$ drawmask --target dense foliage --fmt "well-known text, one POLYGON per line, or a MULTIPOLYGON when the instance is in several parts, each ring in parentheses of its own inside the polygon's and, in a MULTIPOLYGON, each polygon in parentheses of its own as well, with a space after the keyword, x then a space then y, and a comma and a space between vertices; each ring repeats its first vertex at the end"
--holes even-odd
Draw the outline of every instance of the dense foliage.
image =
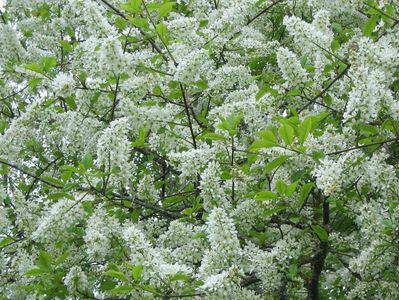
POLYGON ((148 299, 156 298, 258 299, 399 299, 399 0, 147 0, 2 0, 0 24, 0 297, 6 299, 148 299))

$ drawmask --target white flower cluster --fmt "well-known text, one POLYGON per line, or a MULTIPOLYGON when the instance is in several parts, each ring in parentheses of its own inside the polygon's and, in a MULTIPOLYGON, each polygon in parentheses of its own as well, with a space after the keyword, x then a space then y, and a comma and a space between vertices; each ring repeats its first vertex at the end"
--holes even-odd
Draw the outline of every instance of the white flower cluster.
POLYGON ((296 55, 287 48, 279 48, 277 54, 277 61, 280 69, 283 75, 283 77, 292 87, 301 83, 305 83, 307 79, 307 72, 302 67, 296 55))
POLYGON ((210 249, 205 252, 199 272, 203 278, 213 274, 217 274, 222 271, 230 268, 231 266, 239 264, 241 249, 234 224, 225 211, 221 208, 214 208, 209 215, 206 231, 207 232, 210 245, 210 249))
POLYGON ((75 266, 70 269, 68 273, 63 280, 69 291, 69 292, 73 293, 76 291, 84 292, 85 290, 88 286, 88 280, 86 275, 79 266, 75 266))
POLYGON ((97 147, 97 164, 102 167, 104 167, 107 171, 112 173, 112 179, 126 184, 133 175, 135 167, 134 163, 130 159, 129 153, 131 148, 128 136, 129 126, 127 118, 122 118, 112 122, 109 127, 105 129, 100 137, 99 136, 97 147))
POLYGON ((72 75, 71 74, 59 73, 54 79, 52 83, 52 87, 56 95, 62 97, 67 97, 73 93, 74 91, 74 79, 72 75))
POLYGON ((89 257, 94 260, 102 260, 108 255, 111 250, 111 245, 112 239, 115 239, 115 235, 120 232, 120 225, 118 221, 113 217, 108 215, 107 211, 102 207, 98 207, 93 213, 87 221, 87 226, 85 231, 84 240, 86 244, 86 251, 89 257))
POLYGON ((32 238, 37 241, 43 241, 60 239, 65 232, 70 226, 75 225, 85 216, 85 212, 82 206, 82 202, 85 196, 83 195, 73 200, 65 198, 60 200, 53 205, 51 205, 49 209, 44 211, 43 215, 40 219, 38 223, 39 224, 35 231, 32 234, 32 238))

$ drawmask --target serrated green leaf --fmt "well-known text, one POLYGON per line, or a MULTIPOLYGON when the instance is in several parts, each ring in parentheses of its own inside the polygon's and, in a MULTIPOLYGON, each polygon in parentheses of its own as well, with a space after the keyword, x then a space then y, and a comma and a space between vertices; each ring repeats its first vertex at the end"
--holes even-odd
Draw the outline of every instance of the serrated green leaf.
POLYGON ((287 189, 287 185, 281 180, 278 180, 275 185, 277 190, 279 194, 283 195, 285 194, 287 189))
POLYGON ((10 237, 7 237, 3 238, 0 242, 0 248, 7 246, 9 244, 14 241, 14 239, 10 237))
POLYGON ((42 58, 41 58, 40 62, 42 70, 45 72, 48 72, 49 70, 57 65, 57 61, 55 57, 51 56, 46 56, 42 58))
POLYGON ((302 186, 301 191, 299 197, 299 206, 302 206, 304 202, 305 202, 314 186, 314 184, 313 182, 309 182, 302 186))
POLYGON ((287 124, 283 124, 278 130, 281 137, 286 145, 291 145, 294 139, 294 135, 295 133, 294 128, 287 124))
POLYGON ((116 270, 109 270, 105 272, 105 276, 106 275, 124 282, 127 282, 128 280, 125 275, 121 272, 116 270))
POLYGON ((43 69, 42 68, 39 64, 35 63, 31 63, 33 64, 27 64, 23 66, 23 68, 37 73, 43 73, 43 69))
POLYGON ((89 153, 87 153, 83 158, 81 161, 82 165, 84 166, 86 170, 92 168, 93 166, 93 158, 91 154, 89 153))
POLYGON ((173 275, 168 279, 171 281, 187 281, 191 278, 187 275, 182 273, 178 273, 174 275, 173 275))
POLYGON ((312 120, 309 116, 307 119, 306 117, 298 127, 298 139, 301 144, 305 143, 304 142, 307 138, 312 129, 312 120))
POLYGON ((46 273, 46 271, 42 269, 38 268, 33 268, 35 269, 31 269, 25 272, 25 276, 30 277, 40 276, 41 275, 46 273))
POLYGON ((260 201, 276 199, 277 197, 277 195, 271 191, 263 191, 259 192, 255 195, 254 200, 258 200, 260 201))
POLYGON ((166 2, 161 5, 158 10, 158 15, 160 18, 165 17, 172 11, 173 7, 175 4, 175 2, 166 2))
POLYGON ((143 18, 138 18, 128 17, 128 19, 134 26, 139 27, 145 29, 149 28, 149 25, 147 19, 143 18))
POLYGON ((209 133, 206 133, 202 135, 201 134, 201 139, 212 140, 225 140, 223 141, 229 140, 226 137, 221 134, 216 133, 212 132, 207 132, 209 133))
POLYGON ((138 14, 142 12, 142 6, 141 8, 142 0, 129 0, 127 3, 121 4, 121 8, 128 12, 132 13, 136 13, 138 14))
POLYGON ((311 225, 312 230, 314 231, 320 240, 320 241, 325 242, 329 241, 328 240, 328 233, 324 228, 319 225, 311 225))
POLYGON ((111 293, 116 294, 125 294, 130 293, 133 289, 134 291, 134 287, 129 285, 123 285, 112 289, 111 292, 111 293))
POLYGON ((299 181, 297 181, 293 183, 289 185, 288 184, 285 192, 285 194, 287 197, 291 197, 295 191, 299 183, 299 181))
POLYGON ((289 156, 287 155, 283 155, 275 159, 271 162, 266 165, 265 168, 265 173, 267 174, 269 173, 276 168, 280 166, 286 162, 288 160, 289 156))
POLYGON ((167 26, 163 23, 158 23, 160 24, 156 25, 156 31, 159 35, 160 37, 164 42, 168 40, 168 30, 167 26))
POLYGON ((275 134, 272 130, 268 129, 261 131, 258 134, 261 138, 262 141, 267 143, 269 146, 267 147, 272 147, 280 145, 279 144, 278 140, 275 134))
POLYGON ((37 266, 41 269, 46 271, 50 271, 51 270, 52 260, 51 255, 48 253, 44 251, 41 251, 39 254, 37 262, 37 266))
POLYGON ((278 207, 273 209, 267 210, 263 213, 264 217, 269 217, 273 216, 273 215, 283 211, 286 209, 286 206, 280 206, 278 207))
POLYGON ((366 21, 363 27, 363 34, 368 37, 372 37, 373 31, 376 26, 379 19, 379 16, 377 15, 373 15, 366 21))

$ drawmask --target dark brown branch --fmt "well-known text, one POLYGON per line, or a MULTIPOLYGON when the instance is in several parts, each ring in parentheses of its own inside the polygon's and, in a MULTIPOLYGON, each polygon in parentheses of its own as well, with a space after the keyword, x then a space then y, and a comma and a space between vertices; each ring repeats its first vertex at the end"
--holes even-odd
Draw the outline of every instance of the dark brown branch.
POLYGON ((251 18, 247 21, 247 25, 249 25, 258 18, 267 12, 276 5, 286 0, 277 0, 279 1, 274 2, 267 7, 251 18))
POLYGON ((189 109, 189 105, 187 97, 186 91, 185 91, 182 83, 179 83, 183 98, 185 110, 186 115, 188 120, 189 126, 190 131, 193 142, 193 145, 195 149, 197 149, 196 138, 196 136, 193 129, 193 126, 189 109))
POLYGON ((332 80, 328 86, 321 91, 321 92, 311 99, 310 99, 308 104, 306 105, 301 109, 300 109, 299 113, 308 107, 313 103, 319 98, 323 97, 325 93, 327 93, 335 83, 343 77, 348 71, 351 66, 350 64, 347 64, 346 68, 332 80))
POLYGON ((5 161, 1 159, 0 160, 0 164, 6 165, 26 175, 50 186, 58 189, 62 189, 63 187, 53 183, 38 176, 28 171, 23 170, 22 168, 16 165, 5 161))
MULTIPOLYGON (((319 286, 320 276, 323 270, 328 251, 328 242, 320 240, 319 243, 319 248, 317 252, 313 258, 312 267, 312 276, 309 284, 308 291, 309 298, 313 300, 320 300, 320 291, 319 286)), ((330 219, 330 212, 328 199, 321 196, 323 203, 322 202, 323 222, 323 226, 326 231, 329 225, 330 219)))
POLYGON ((361 145, 350 148, 337 151, 328 153, 325 155, 335 155, 351 151, 355 150, 360 149, 366 148, 372 146, 380 145, 393 142, 399 141, 399 138, 395 138, 387 140, 380 142, 376 142, 368 144, 361 145))

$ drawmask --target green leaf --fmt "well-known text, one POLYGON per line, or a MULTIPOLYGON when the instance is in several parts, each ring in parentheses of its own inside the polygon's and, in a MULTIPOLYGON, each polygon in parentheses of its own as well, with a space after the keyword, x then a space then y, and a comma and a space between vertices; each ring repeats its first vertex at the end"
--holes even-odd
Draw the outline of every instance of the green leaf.
POLYGON ((138 14, 142 12, 141 3, 142 5, 142 0, 129 0, 127 3, 121 4, 121 8, 128 12, 132 13, 136 13, 138 14))
POLYGON ((301 95, 301 90, 297 89, 293 89, 295 90, 292 90, 288 92, 287 92, 285 96, 288 97, 292 97, 301 95))
POLYGON ((261 138, 262 142, 265 142, 268 146, 269 147, 274 147, 279 145, 278 139, 273 131, 269 129, 267 129, 258 133, 258 134, 261 138))
POLYGON ((132 270, 132 275, 133 279, 137 280, 140 279, 143 271, 143 266, 134 266, 130 269, 132 270))
POLYGON ((374 28, 375 28, 379 19, 379 17, 378 15, 374 15, 368 19, 365 23, 363 29, 363 34, 368 37, 372 37, 374 28))
POLYGON ((328 240, 328 232, 322 227, 318 225, 311 225, 312 230, 314 231, 320 240, 320 241, 325 242, 329 241, 328 240))
POLYGON ((172 11, 173 7, 175 4, 175 2, 167 2, 163 4, 162 4, 158 10, 158 16, 161 18, 166 16, 172 11))
POLYGON ((29 80, 28 85, 32 88, 36 87, 36 86, 42 82, 43 78, 34 77, 36 78, 31 78, 33 79, 29 80))
POLYGON ((105 275, 112 277, 124 282, 127 282, 128 280, 125 275, 121 272, 116 270, 107 270, 109 271, 105 272, 105 275))
POLYGON ((131 143, 132 147, 137 147, 144 146, 146 142, 146 140, 150 131, 150 129, 148 126, 144 126, 139 129, 139 135, 137 140, 131 143))
POLYGON ((226 137, 221 134, 216 133, 212 132, 207 132, 209 133, 206 133, 202 135, 201 134, 201 139, 212 140, 229 140, 226 137))
POLYGON ((123 285, 112 289, 111 292, 111 293, 116 294, 125 294, 130 293, 133 289, 134 291, 134 287, 132 286, 127 285, 123 285))
POLYGON ((286 206, 280 206, 278 207, 273 209, 267 210, 263 213, 264 217, 269 217, 273 216, 273 215, 285 210, 286 208, 286 206))
POLYGON ((287 185, 281 180, 278 180, 276 183, 276 188, 279 194, 283 195, 285 194, 287 189, 287 185))
POLYGON ((244 114, 240 113, 238 115, 234 114, 229 115, 227 118, 221 118, 220 117, 221 121, 217 126, 217 128, 227 131, 228 131, 230 136, 233 137, 237 132, 237 128, 244 114))
POLYGON ((285 155, 282 155, 266 165, 265 170, 266 175, 276 168, 284 164, 284 162, 288 160, 289 156, 285 155))
POLYGON ((14 241, 14 239, 10 237, 7 237, 3 238, 0 242, 0 248, 2 248, 6 246, 12 242, 14 241))
POLYGON ((57 65, 57 61, 55 57, 51 56, 44 56, 40 61, 40 63, 44 72, 50 71, 49 70, 57 65))
POLYGON ((294 135, 295 131, 294 130, 290 125, 286 124, 285 124, 279 128, 279 133, 286 145, 291 145, 294 139, 294 135))
POLYGON ((66 53, 69 53, 73 51, 73 47, 72 46, 68 41, 62 40, 61 39, 60 43, 63 49, 66 53))
POLYGON ((313 182, 309 182, 302 186, 301 191, 299 197, 299 205, 302 206, 304 202, 305 202, 314 186, 314 184, 313 182))
POLYGON ((89 169, 93 167, 93 158, 91 154, 89 153, 87 153, 83 158, 81 161, 82 165, 86 168, 84 169, 89 169))
POLYGON ((156 25, 156 31, 159 35, 160 37, 163 41, 167 41, 168 39, 168 30, 167 26, 163 23, 158 23, 160 24, 156 25))
POLYGON ((38 268, 36 268, 28 270, 25 274, 25 276, 30 277, 40 276, 41 275, 46 273, 47 272, 42 269, 38 268))
POLYGON ((63 183, 57 179, 54 178, 49 176, 42 176, 41 179, 45 180, 55 185, 57 185, 61 187, 63 186, 63 183))
POLYGON ((295 191, 299 183, 299 181, 297 181, 293 183, 289 185, 288 185, 285 192, 286 196, 291 197, 295 191))
POLYGON ((276 199, 277 197, 278 196, 274 193, 270 191, 262 191, 260 192, 259 192, 255 195, 254 200, 258 200, 260 201, 276 199))
POLYGON ((41 251, 38 257, 37 264, 38 267, 43 270, 47 271, 51 271, 52 259, 50 254, 46 252, 42 251, 41 251))
POLYGON ((307 138, 312 129, 312 120, 309 116, 307 119, 306 117, 298 127, 298 138, 300 143, 303 144, 303 143, 307 138))
POLYGON ((66 98, 65 97, 65 102, 71 110, 76 110, 77 108, 76 102, 75 101, 74 96, 70 96, 66 98))
POLYGON ((149 25, 147 19, 143 18, 138 18, 128 17, 129 20, 134 26, 139 27, 144 29, 148 29, 149 27, 149 25))
POLYGON ((169 278, 171 282, 172 281, 187 281, 191 278, 187 275, 182 273, 178 273, 174 275, 173 275, 169 278))
POLYGON ((278 95, 278 91, 273 89, 267 85, 264 85, 259 91, 256 96, 256 100, 258 100, 264 96, 267 93, 273 96, 277 96, 278 95))
POLYGON ((22 67, 25 69, 30 70, 37 73, 43 73, 42 67, 38 64, 37 63, 33 63, 31 64, 27 64, 22 67))
POLYGON ((340 47, 340 43, 338 38, 334 38, 331 43, 331 49, 334 51, 338 50, 340 47))

